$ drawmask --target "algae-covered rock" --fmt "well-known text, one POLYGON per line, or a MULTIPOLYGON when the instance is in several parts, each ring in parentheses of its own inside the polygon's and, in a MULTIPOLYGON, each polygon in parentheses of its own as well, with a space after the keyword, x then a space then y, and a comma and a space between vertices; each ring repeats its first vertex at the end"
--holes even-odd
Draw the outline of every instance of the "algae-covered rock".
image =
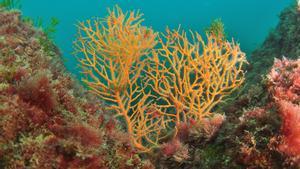
POLYGON ((300 56, 300 13, 298 9, 296 4, 294 4, 282 11, 280 15, 280 20, 278 24, 275 29, 271 31, 266 39, 261 46, 252 53, 250 57, 250 63, 249 70, 247 74, 247 81, 250 83, 261 81, 261 77, 268 72, 273 64, 275 58, 280 58, 284 56, 287 58, 295 59, 300 56))
POLYGON ((87 168, 91 169, 110 168, 152 168, 152 164, 147 161, 143 162, 136 153, 129 143, 128 135, 117 129, 118 125, 108 114, 103 111, 104 107, 94 96, 89 94, 66 72, 58 49, 47 37, 42 31, 38 31, 30 24, 23 21, 18 11, 8 11, 1 9, 0 12, 0 168, 8 168, 12 169, 27 168, 42 168, 46 169, 61 168, 87 168))

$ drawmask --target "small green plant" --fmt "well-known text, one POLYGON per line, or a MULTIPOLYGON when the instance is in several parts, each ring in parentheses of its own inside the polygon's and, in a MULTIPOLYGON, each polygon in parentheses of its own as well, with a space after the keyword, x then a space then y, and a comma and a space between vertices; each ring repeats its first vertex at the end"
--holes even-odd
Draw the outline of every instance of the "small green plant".
POLYGON ((211 34, 217 37, 224 38, 226 38, 225 30, 224 25, 221 19, 215 19, 215 21, 214 19, 208 28, 207 27, 205 31, 207 34, 211 34))
POLYGON ((53 40, 54 38, 54 34, 55 34, 57 29, 56 29, 59 23, 59 19, 54 17, 52 17, 50 21, 50 24, 44 28, 44 32, 48 38, 53 40))
MULTIPOLYGON (((52 56, 56 54, 52 52, 55 51, 56 51, 56 45, 55 47, 54 42, 55 34, 57 29, 56 28, 59 23, 59 20, 57 18, 53 17, 52 17, 50 21, 50 24, 46 26, 41 28, 45 35, 46 36, 41 36, 39 39, 40 43, 42 46, 44 50, 47 54, 47 55, 52 56)), ((42 23, 41 25, 43 25, 42 23)))
POLYGON ((59 19, 55 17, 52 17, 49 24, 45 24, 44 20, 40 17, 34 19, 30 17, 23 17, 23 21, 33 26, 34 27, 42 30, 48 39, 52 40, 54 39, 54 35, 57 29, 56 28, 59 23, 59 19))
POLYGON ((21 0, 1 0, 0 3, 0 7, 7 9, 21 9, 21 0))
POLYGON ((43 26, 43 19, 40 17, 39 17, 35 19, 32 18, 27 16, 23 16, 22 19, 24 22, 30 25, 35 27, 36 28, 42 28, 43 26))

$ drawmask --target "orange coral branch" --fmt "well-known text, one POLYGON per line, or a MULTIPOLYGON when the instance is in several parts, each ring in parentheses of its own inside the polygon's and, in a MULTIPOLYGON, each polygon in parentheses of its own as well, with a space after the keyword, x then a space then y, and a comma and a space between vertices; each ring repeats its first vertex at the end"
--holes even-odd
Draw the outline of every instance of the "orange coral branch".
POLYGON ((157 146, 160 137, 158 134, 164 120, 151 121, 154 120, 149 116, 144 115, 147 104, 147 100, 151 95, 143 93, 143 88, 136 84, 146 61, 142 57, 148 55, 149 53, 156 44, 156 33, 151 29, 140 25, 143 22, 142 15, 138 12, 123 13, 119 7, 115 7, 113 10, 109 10, 109 16, 103 20, 98 19, 93 21, 89 20, 78 24, 78 39, 75 44, 76 52, 81 56, 79 60, 86 76, 82 81, 96 94, 104 100, 110 103, 112 108, 114 108, 118 115, 123 117, 127 125, 127 130, 130 136, 130 140, 135 147, 142 151, 150 151, 149 146, 157 146), (145 140, 152 145, 145 145, 145 140))
POLYGON ((207 43, 205 43, 201 36, 197 33, 191 32, 192 41, 190 41, 187 35, 184 31, 176 30, 171 31, 167 29, 167 33, 161 36, 160 39, 161 48, 157 50, 157 52, 152 60, 152 64, 149 68, 148 76, 151 81, 151 85, 154 91, 162 96, 165 103, 164 107, 170 107, 174 106, 176 113, 176 121, 179 122, 191 118, 202 121, 201 120, 210 114, 212 108, 222 100, 222 98, 230 93, 235 89, 241 85, 244 80, 244 73, 241 66, 246 62, 245 54, 241 52, 239 46, 233 42, 228 42, 211 34, 207 34, 207 43))

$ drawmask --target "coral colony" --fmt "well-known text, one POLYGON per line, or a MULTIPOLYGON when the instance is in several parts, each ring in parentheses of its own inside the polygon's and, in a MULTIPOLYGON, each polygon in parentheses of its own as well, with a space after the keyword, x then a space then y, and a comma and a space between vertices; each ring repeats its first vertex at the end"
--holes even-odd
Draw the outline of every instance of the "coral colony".
POLYGON ((21 17, 19 11, 11 10, 13 1, 5 1, 0 4, 0 67, 0 168, 9 169, 138 169, 168 168, 199 169, 260 168, 265 169, 300 168, 300 59, 295 59, 299 54, 298 38, 292 38, 300 35, 299 1, 282 13, 278 27, 269 36, 262 46, 254 52, 248 63, 245 54, 234 40, 227 41, 222 20, 214 20, 202 37, 199 32, 165 28, 165 32, 157 32, 149 27, 143 26, 143 14, 138 11, 123 12, 119 6, 112 7, 105 18, 86 20, 77 24, 78 33, 74 45, 74 54, 82 70, 81 83, 72 78, 65 69, 58 48, 53 44, 46 31, 35 29, 32 22, 21 17), (287 53, 287 58, 276 59, 278 51, 287 53))
POLYGON ((236 43, 226 41, 222 36, 218 37, 212 32, 207 34, 207 44, 197 32, 190 34, 194 38, 190 42, 185 31, 167 29, 166 34, 155 33, 152 29, 141 26, 143 19, 140 13, 131 12, 127 15, 118 7, 109 12, 109 16, 102 21, 97 20, 79 24, 80 33, 76 45, 78 53, 83 53, 84 57, 79 60, 86 76, 83 80, 91 90, 104 100, 110 103, 111 107, 118 115, 123 117, 131 142, 138 150, 148 152, 153 147, 159 146, 159 142, 168 134, 168 129, 174 129, 176 138, 177 125, 181 123, 200 122, 212 115, 211 109, 233 90, 241 85, 244 80, 244 73, 241 66, 246 62, 245 55, 236 43), (158 42, 161 48, 155 48, 158 42), (145 83, 141 84, 141 77, 145 83))

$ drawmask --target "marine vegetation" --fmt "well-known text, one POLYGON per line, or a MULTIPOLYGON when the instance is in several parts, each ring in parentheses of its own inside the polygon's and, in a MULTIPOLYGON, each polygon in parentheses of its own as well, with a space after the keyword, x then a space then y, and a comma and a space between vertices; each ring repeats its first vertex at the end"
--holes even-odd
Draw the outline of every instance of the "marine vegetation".
POLYGON ((0 7, 3 8, 11 10, 12 9, 20 9, 21 7, 21 0, 1 0, 0 3, 0 7))
POLYGON ((157 32, 150 27, 144 26, 143 14, 138 11, 124 12, 117 6, 108 11, 108 17, 93 19, 78 23, 77 39, 74 43, 75 53, 83 74, 82 83, 74 78, 66 71, 59 48, 53 43, 53 33, 58 22, 54 20, 48 27, 41 29, 42 22, 22 17, 20 11, 12 10, 19 3, 4 0, 0 10, 0 168, 9 169, 41 168, 46 169, 171 169, 227 169, 231 168, 244 169, 265 169, 300 168, 299 127, 300 99, 300 66, 299 53, 299 11, 296 3, 282 12, 279 23, 266 40, 252 55, 249 65, 237 42, 227 40, 222 21, 215 19, 202 37, 199 32, 165 28, 165 32, 157 32), (249 86, 242 89, 244 83, 249 86), (233 96, 235 90, 238 94, 233 96))
POLYGON ((261 46, 256 49, 251 55, 249 61, 251 63, 248 69, 247 78, 249 84, 255 84, 252 82, 258 82, 262 80, 261 76, 256 76, 258 75, 267 74, 270 70, 273 64, 274 58, 278 58, 284 56, 291 59, 297 59, 298 56, 300 56, 300 26, 299 28, 300 22, 300 17, 297 3, 293 3, 293 4, 282 11, 279 17, 279 22, 275 29, 271 31, 261 46))
POLYGON ((282 153, 288 156, 291 163, 297 165, 299 168, 300 164, 300 155, 299 142, 300 134, 299 136, 300 126, 300 120, 299 116, 300 110, 300 59, 292 61, 285 58, 282 60, 275 60, 274 66, 269 74, 270 84, 269 91, 272 93, 279 111, 279 114, 282 120, 281 131, 281 135, 277 138, 278 144, 276 148, 282 153))
POLYGON ((141 160, 136 151, 130 144, 127 134, 118 129, 119 124, 106 113, 103 112, 103 108, 98 100, 81 87, 78 82, 67 73, 62 62, 60 54, 57 50, 47 51, 40 42, 41 37, 46 38, 43 32, 34 28, 30 23, 23 22, 19 12, 1 10, 0 13, 0 168, 19 169, 27 168, 34 169, 49 169, 53 168, 62 169, 70 168, 74 169, 83 168, 95 169, 102 168, 153 168, 152 164, 145 160, 141 160))
POLYGON ((221 38, 219 39, 226 38, 225 29, 225 27, 221 19, 216 19, 212 21, 211 25, 207 28, 206 28, 205 32, 209 34, 213 34, 216 37, 221 38))
POLYGON ((181 123, 202 122, 204 118, 210 117, 213 107, 234 90, 241 85, 244 80, 244 72, 241 67, 246 61, 244 53, 240 51, 239 45, 234 42, 228 42, 219 34, 208 33, 206 43, 197 32, 191 33, 192 39, 189 39, 186 33, 180 30, 167 30, 166 34, 155 33, 152 29, 142 26, 142 14, 134 11, 125 14, 117 5, 105 19, 89 20, 78 24, 78 36, 75 46, 83 72, 86 76, 83 81, 91 91, 107 102, 117 115, 123 117, 132 144, 142 152, 149 152, 152 148, 159 147, 161 140, 168 136, 169 129, 176 130, 174 137, 176 137, 177 126, 181 123))

